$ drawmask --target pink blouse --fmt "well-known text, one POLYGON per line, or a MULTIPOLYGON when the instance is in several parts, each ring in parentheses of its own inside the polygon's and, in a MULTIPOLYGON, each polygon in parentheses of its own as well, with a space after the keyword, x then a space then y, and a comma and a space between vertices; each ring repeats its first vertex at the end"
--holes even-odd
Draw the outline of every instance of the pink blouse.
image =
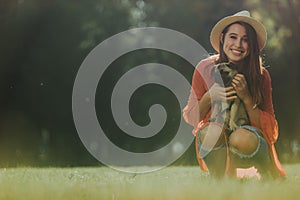
MULTIPOLYGON (((203 60, 197 65, 193 75, 192 83, 192 87, 190 93, 187 105, 183 110, 183 117, 187 123, 194 127, 193 134, 196 136, 198 132, 208 121, 211 115, 211 110, 204 116, 200 116, 199 107, 199 101, 202 97, 209 89, 214 83, 213 77, 211 75, 211 70, 214 65, 218 55, 215 55, 203 60)), ((274 110, 272 100, 272 92, 271 79, 268 71, 264 67, 262 71, 263 79, 263 87, 265 106, 264 110, 260 110, 260 120, 261 128, 260 130, 264 138, 268 142, 269 152, 271 157, 279 176, 285 176, 286 174, 278 159, 274 144, 278 137, 278 127, 276 119, 274 114, 274 110)), ((204 171, 208 171, 207 167, 204 162, 202 158, 197 154, 198 160, 201 167, 204 171)), ((250 122, 252 126, 257 127, 253 122, 250 122)), ((196 149, 198 149, 197 144, 196 145, 196 149)))

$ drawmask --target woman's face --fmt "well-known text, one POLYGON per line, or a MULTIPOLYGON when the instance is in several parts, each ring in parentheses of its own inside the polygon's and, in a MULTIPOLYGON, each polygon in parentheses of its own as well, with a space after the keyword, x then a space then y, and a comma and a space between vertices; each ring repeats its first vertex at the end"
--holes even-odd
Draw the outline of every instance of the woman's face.
POLYGON ((229 27, 229 28, 226 34, 225 35, 223 43, 223 50, 224 52, 227 56, 229 61, 235 63, 236 63, 242 60, 246 57, 247 57, 249 53, 248 44, 248 38, 247 36, 245 27, 239 24, 234 24, 229 27))

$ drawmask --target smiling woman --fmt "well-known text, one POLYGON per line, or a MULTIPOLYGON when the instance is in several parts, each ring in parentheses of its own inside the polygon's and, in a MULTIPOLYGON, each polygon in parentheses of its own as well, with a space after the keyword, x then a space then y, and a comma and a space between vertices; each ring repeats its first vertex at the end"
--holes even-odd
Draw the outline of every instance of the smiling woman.
POLYGON ((246 31, 246 28, 239 23, 235 23, 225 29, 224 33, 222 33, 222 40, 220 40, 224 43, 223 46, 223 50, 224 52, 227 56, 229 61, 234 63, 238 63, 238 62, 243 60, 249 54, 248 47, 248 39, 246 31))
MULTIPOLYGON (((269 73, 262 65, 259 54, 266 44, 266 31, 263 25, 258 21, 250 16, 249 11, 242 11, 234 15, 223 18, 215 25, 211 32, 210 38, 212 46, 219 54, 215 55, 203 60, 197 65, 193 76, 191 92, 187 106, 183 110, 184 119, 190 124, 194 126, 193 132, 196 137, 196 148, 198 160, 201 167, 204 171, 209 171, 212 176, 220 178, 225 176, 236 177, 238 168, 246 168, 255 167, 263 178, 274 177, 272 178, 285 177, 285 171, 282 167, 278 159, 274 145, 278 136, 278 127, 273 108, 271 79, 269 73), (249 119, 249 123, 230 130, 226 125, 214 120, 213 116, 223 116, 227 109, 231 109, 230 105, 223 110, 216 110, 212 105, 217 103, 228 102, 227 106, 236 99, 240 100, 245 108, 249 119), (215 82, 211 74, 211 70, 216 64, 228 62, 234 63, 238 72, 233 78, 230 86, 224 88, 215 82)), ((226 114, 224 121, 230 116, 226 114)))

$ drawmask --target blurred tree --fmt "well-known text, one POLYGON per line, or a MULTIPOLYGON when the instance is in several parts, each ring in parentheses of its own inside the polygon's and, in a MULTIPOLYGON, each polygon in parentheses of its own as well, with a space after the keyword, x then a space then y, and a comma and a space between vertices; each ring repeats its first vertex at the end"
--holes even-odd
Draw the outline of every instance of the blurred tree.
MULTIPOLYGON (((2 0, 0 8, 1 17, 0 19, 1 23, 0 40, 1 45, 0 52, 0 89, 1 93, 0 104, 1 111, 0 116, 0 134, 1 140, 0 144, 1 148, 0 155, 1 165, 7 165, 11 164, 15 165, 22 164, 34 161, 38 152, 37 144, 39 139, 37 123, 23 109, 16 105, 16 102, 24 100, 25 98, 19 96, 18 92, 20 88, 22 80, 21 68, 27 57, 27 52, 31 48, 31 44, 39 31, 39 25, 47 11, 49 5, 48 1, 40 1, 41 4, 37 4, 37 1, 16 1, 2 0)), ((31 73, 29 77, 33 77, 31 73)))
MULTIPOLYGON (((19 135, 25 134, 31 140, 41 140, 35 134, 41 135, 44 130, 48 130, 49 134, 48 142, 50 146, 49 160, 56 160, 56 163, 80 164, 81 160, 76 157, 86 153, 77 135, 73 124, 71 103, 73 82, 79 67, 84 58, 91 49, 103 40, 112 35, 130 28, 132 22, 138 19, 132 20, 132 8, 137 6, 127 1, 119 0, 110 1, 106 0, 99 1, 95 0, 85 1, 55 0, 51 1, 45 0, 8 1, 2 1, 1 14, 2 30, 0 34, 1 42, 1 82, 2 90, 1 113, 5 119, 8 111, 15 111, 25 114, 26 119, 30 119, 32 124, 38 128, 38 133, 23 132, 19 131, 19 135)), ((4 120, 2 124, 7 123, 11 125, 1 130, 0 137, 5 138, 11 137, 9 133, 12 125, 19 126, 19 124, 9 123, 4 120)), ((26 143, 20 151, 25 151, 32 144, 26 143)), ((7 144, 3 144, 2 148, 12 148, 7 144)), ((11 160, 17 159, 16 154, 12 155, 11 160)), ((87 160, 95 162, 91 157, 87 160)))
POLYGON ((274 98, 274 104, 281 130, 282 137, 285 137, 290 139, 295 138, 300 141, 300 138, 298 132, 298 124, 297 120, 300 116, 299 101, 300 103, 300 92, 299 88, 300 84, 300 73, 298 57, 300 53, 299 42, 300 44, 300 2, 295 0, 276 0, 256 1, 250 0, 245 4, 252 10, 252 14, 264 23, 268 32, 268 40, 267 47, 265 51, 266 61, 271 67, 269 69, 273 78, 274 98))
POLYGON ((214 53, 209 41, 209 35, 212 28, 215 23, 223 17, 229 14, 237 12, 235 11, 244 5, 242 1, 226 0, 201 1, 193 0, 179 1, 181 0, 150 0, 152 1, 145 0, 145 6, 146 16, 145 21, 150 25, 152 24, 176 30, 184 33, 191 37, 197 41, 209 52, 214 53))
MULTIPOLYGON (((300 98, 299 91, 299 73, 297 58, 299 54, 299 0, 267 0, 263 1, 253 0, 238 1, 232 0, 219 0, 209 1, 189 0, 185 1, 175 0, 62 0, 1 0, 0 5, 0 44, 0 89, 1 93, 0 104, 0 165, 19 164, 35 164, 68 165, 97 164, 96 160, 87 153, 76 133, 72 116, 72 89, 76 74, 84 58, 94 47, 107 38, 122 31, 136 27, 159 26, 176 30, 186 34, 196 40, 209 52, 214 53, 209 42, 209 34, 212 27, 217 21, 223 17, 244 9, 249 9, 254 16, 260 19, 267 26, 269 41, 264 53, 266 57, 265 64, 271 66, 269 70, 273 79, 275 108, 282 132, 280 136, 286 139, 282 149, 283 152, 289 139, 299 139, 297 121, 300 117, 298 103, 300 98)), ((121 133, 116 127, 114 123, 107 123, 110 119, 111 111, 107 110, 109 101, 105 97, 111 95, 112 86, 120 76, 134 66, 150 62, 158 62, 172 66, 182 73, 190 80, 192 75, 193 68, 184 61, 169 53, 150 50, 146 50, 139 52, 132 52, 116 61, 107 72, 110 76, 106 80, 102 80, 105 85, 105 91, 97 91, 97 112, 106 112, 108 117, 104 121, 106 128, 121 133), (115 65, 122 69, 117 73, 112 70, 115 65)), ((144 92, 152 94, 154 89, 144 87, 134 94, 132 102, 132 117, 140 124, 146 123, 144 108, 134 107, 142 98, 143 104, 148 106, 160 102, 169 110, 177 106, 177 102, 173 100, 173 96, 161 88, 156 87, 154 98, 149 95, 145 97, 144 92)), ((163 141, 167 141, 173 136, 165 137, 160 135, 140 144, 136 151, 142 151, 146 144, 150 146, 155 143, 155 148, 159 148, 163 141)), ((131 149, 130 144, 136 144, 136 140, 118 135, 113 135, 111 139, 125 148, 131 149)), ((171 123, 176 123, 181 113, 175 111, 163 131, 169 132, 177 128, 171 123)), ((194 150, 192 146, 184 157, 190 156, 188 160, 194 162, 194 150)))

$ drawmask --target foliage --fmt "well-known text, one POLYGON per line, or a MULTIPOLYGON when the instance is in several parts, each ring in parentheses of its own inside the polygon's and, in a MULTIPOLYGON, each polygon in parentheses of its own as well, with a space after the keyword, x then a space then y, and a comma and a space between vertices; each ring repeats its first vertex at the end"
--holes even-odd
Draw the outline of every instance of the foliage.
POLYGON ((300 98, 299 87, 299 71, 297 54, 299 55, 299 45, 300 40, 299 36, 300 18, 299 14, 300 8, 299 1, 291 0, 270 0, 268 1, 247 1, 247 6, 251 9, 253 9, 254 16, 262 20, 262 21, 266 26, 268 33, 268 43, 265 52, 267 65, 270 65, 270 71, 273 79, 274 97, 275 110, 276 110, 282 133, 285 137, 299 140, 297 123, 295 119, 299 119, 298 103, 300 98))
MULTIPOLYGON (((225 0, 204 1, 192 0, 183 1, 177 0, 74 0, 2 0, 0 8, 0 21, 1 25, 0 38, 0 89, 1 93, 0 104, 0 162, 2 166, 19 165, 92 165, 99 164, 96 160, 90 156, 83 146, 77 134, 73 123, 71 101, 73 83, 77 72, 82 62, 86 56, 94 47, 107 38, 122 31, 136 27, 159 26, 176 30, 186 34, 196 40, 210 53, 214 53, 209 42, 209 34, 212 27, 217 21, 223 17, 244 9, 248 9, 254 17, 258 18, 265 24, 268 31, 268 43, 264 52, 265 62, 271 74, 273 82, 273 96, 275 109, 281 132, 279 140, 277 144, 280 155, 291 155, 282 157, 283 161, 300 160, 296 144, 293 150, 290 145, 300 141, 297 124, 299 117, 299 69, 298 65, 299 45, 299 0, 247 0, 243 1, 225 0)), ((190 80, 193 68, 183 60, 166 52, 147 50, 138 52, 132 52, 116 61, 112 66, 123 66, 118 73, 108 70, 111 76, 105 83, 105 91, 97 93, 97 99, 103 96, 109 96, 113 85, 118 77, 131 68, 137 65, 149 62, 159 62, 172 66, 182 73, 190 80)), ((181 113, 172 111, 178 104, 169 93, 161 88, 157 90, 144 88, 144 92, 151 94, 145 97, 143 92, 135 94, 134 106, 139 102, 149 105, 158 101, 167 107, 171 119, 165 129, 166 133, 172 132, 181 113)), ((104 121, 108 129, 114 130, 113 140, 125 148, 130 145, 131 138, 122 137, 122 132, 118 132, 114 123, 109 123, 111 112, 104 109, 109 108, 107 98, 97 101, 97 111, 103 113, 108 117, 104 121)), ((155 140, 148 140, 146 146, 142 142, 136 150, 141 152, 144 147, 149 149, 154 142, 156 148, 162 146, 164 142, 169 140, 174 135, 162 134, 155 140)), ((144 112, 140 112, 141 107, 135 107, 132 111, 135 120, 142 124, 148 122, 144 112)), ((184 163, 195 163, 194 150, 192 146, 185 156, 190 159, 184 163)))

